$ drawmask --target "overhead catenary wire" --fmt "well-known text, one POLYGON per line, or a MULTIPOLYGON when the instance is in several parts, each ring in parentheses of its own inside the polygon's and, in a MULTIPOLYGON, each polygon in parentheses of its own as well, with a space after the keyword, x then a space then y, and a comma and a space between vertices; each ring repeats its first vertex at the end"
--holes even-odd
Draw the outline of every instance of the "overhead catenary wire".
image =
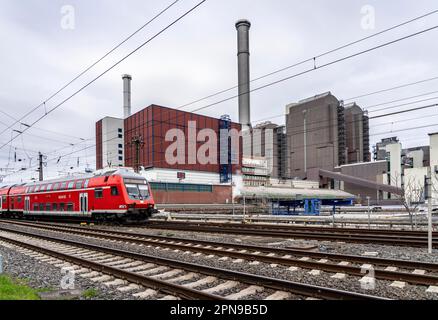
MULTIPOLYGON (((317 66, 311 70, 308 70, 298 74, 285 78, 263 86, 252 90, 250 92, 256 91, 273 85, 290 79, 297 76, 331 65, 345 60, 377 49, 402 40, 412 37, 437 28, 438 26, 436 26, 404 37, 396 40, 392 41, 386 43, 360 52, 331 62, 320 66, 317 66)), ((215 103, 192 111, 192 112, 197 111, 221 103, 220 101, 215 103)), ((225 101, 227 101, 234 98, 239 96, 237 96, 226 99, 225 101)), ((48 110, 48 114, 54 110, 54 109, 48 110)), ((241 94, 247 94, 246 92, 241 94)))
POLYGON ((46 113, 30 124, 27 128, 23 129, 23 132, 18 134, 9 141, 5 143, 0 146, 0 150, 16 139, 20 135, 39 122, 54 111, 70 100, 89 86, 102 77, 121 63, 159 36, 169 29, 177 23, 195 10, 208 0, 202 0, 197 4, 186 12, 157 33, 121 59, 101 73, 96 77, 87 83, 68 97, 51 109, 46 112, 46 113))
MULTIPOLYGON (((310 58, 301 62, 297 64, 292 65, 277 71, 272 72, 267 75, 252 80, 255 81, 273 74, 292 68, 292 67, 315 59, 329 54, 350 46, 361 42, 402 26, 403 26, 431 15, 436 14, 438 10, 434 10, 425 14, 396 25, 366 37, 357 40, 328 51, 318 55, 316 57, 310 58)), ((151 22, 168 9, 178 1, 176 1, 169 6, 150 21, 151 22)), ((58 107, 58 106, 48 112, 42 117, 35 122, 34 123, 38 122, 41 119, 46 116, 51 112, 58 107)), ((117 46, 111 50, 107 55, 119 47, 117 46)), ((0 148, 1 149, 10 142, 8 142, 3 144, 0 148)), ((125 41, 118 45, 120 46, 128 40, 129 36, 125 41)), ((131 34, 131 37, 139 31, 139 30, 131 34)), ((60 104, 62 104, 67 101, 74 96, 72 96, 65 101, 60 104)), ((96 64, 100 61, 98 60, 95 64, 96 64)), ((81 74, 77 77, 79 77, 83 74, 81 74)), ((254 89, 250 92, 255 91, 254 89)), ((199 111, 200 109, 194 110, 199 111)), ((105 56, 101 58, 102 60, 105 56)), ((92 65, 90 68, 94 67, 92 65)), ((321 65, 318 69, 322 67, 321 65)), ((284 79, 280 81, 285 81, 284 79)), ((90 82, 87 86, 91 84, 90 82)), ((92 80, 94 81, 98 79, 92 80)), ((16 138, 14 137, 12 140, 16 138)), ((228 101, 229 99, 225 100, 228 101)))
POLYGON ((97 60, 67 83, 50 96, 37 106, 33 108, 18 120, 17 119, 14 123, 4 130, 0 132, 0 135, 4 133, 4 132, 12 127, 43 106, 46 107, 46 104, 56 96, 63 91, 81 77, 110 55, 124 44, 141 31, 166 12, 181 0, 176 0, 162 10, 151 19, 123 40, 97 60))
MULTIPOLYGON (((434 10, 427 13, 411 19, 370 35, 348 43, 337 47, 309 58, 300 61, 285 67, 276 70, 255 78, 249 82, 252 83, 266 78, 274 75, 310 62, 316 62, 316 59, 318 59, 328 55, 354 45, 365 41, 401 27, 435 14, 438 13, 438 10, 434 10)), ((239 84, 225 89, 224 89, 180 106, 176 109, 182 109, 189 106, 225 93, 238 88, 239 84)))

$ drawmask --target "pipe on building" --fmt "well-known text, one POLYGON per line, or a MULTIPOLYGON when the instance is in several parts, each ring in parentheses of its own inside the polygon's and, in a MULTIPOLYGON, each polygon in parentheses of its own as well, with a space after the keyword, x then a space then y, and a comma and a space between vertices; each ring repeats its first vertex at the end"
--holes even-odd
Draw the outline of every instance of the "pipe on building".
POLYGON ((403 195, 403 190, 398 187, 379 183, 375 182, 365 179, 348 175, 343 174, 325 170, 319 168, 319 175, 323 177, 330 178, 338 181, 342 181, 360 186, 371 189, 378 190, 399 195, 403 195))
POLYGON ((252 24, 247 20, 240 20, 236 22, 236 26, 238 38, 238 81, 239 103, 239 121, 242 126, 243 131, 251 128, 250 111, 250 62, 249 39, 249 31, 252 24))
POLYGON ((124 109, 124 119, 125 119, 131 116, 131 86, 132 76, 127 74, 126 74, 122 76, 123 82, 123 93, 124 105, 123 103, 124 109))

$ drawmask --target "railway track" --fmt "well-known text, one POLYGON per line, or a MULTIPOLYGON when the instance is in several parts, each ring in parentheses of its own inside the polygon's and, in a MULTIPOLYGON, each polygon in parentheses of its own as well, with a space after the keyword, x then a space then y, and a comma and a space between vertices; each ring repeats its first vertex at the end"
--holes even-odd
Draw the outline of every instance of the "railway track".
MULTIPOLYGON (((438 286, 438 264, 417 261, 401 260, 317 252, 284 248, 275 248, 268 246, 261 246, 226 243, 220 243, 202 240, 191 240, 182 238, 146 235, 135 233, 102 229, 91 229, 82 227, 66 226, 58 226, 50 224, 19 222, 9 222, 12 224, 56 232, 78 235, 111 241, 121 241, 138 245, 159 248, 163 250, 173 250, 201 254, 210 258, 217 257, 221 259, 236 259, 236 261, 249 261, 253 264, 262 262, 268 264, 289 267, 293 270, 299 268, 335 273, 334 277, 345 275, 364 277, 364 268, 372 268, 376 279, 394 281, 425 286, 438 286)), ((4 228, 0 227, 0 229, 9 230, 4 228)))
POLYGON ((229 299, 236 300, 241 299, 262 298, 267 300, 316 298, 321 299, 385 300, 381 297, 317 286, 260 276, 252 274, 211 267, 169 259, 161 258, 125 250, 116 249, 101 245, 94 245, 84 242, 67 240, 3 227, 0 233, 0 241, 21 248, 21 252, 40 260, 57 266, 70 268, 83 277, 89 278, 93 281, 98 281, 110 286, 121 286, 120 290, 131 291, 137 291, 132 295, 142 298, 152 298, 162 293, 163 299, 212 299, 216 300, 229 299))
MULTIPOLYGON (((278 238, 289 238, 313 240, 361 243, 368 243, 403 246, 420 247, 427 247, 428 243, 427 236, 427 232, 415 231, 368 229, 342 228, 302 226, 296 226, 288 227, 276 225, 262 224, 235 224, 213 223, 194 223, 172 222, 164 222, 150 221, 146 227, 153 229, 159 229, 196 232, 227 234, 232 234, 278 238)), ((433 233, 433 248, 438 247, 438 233, 433 233)))

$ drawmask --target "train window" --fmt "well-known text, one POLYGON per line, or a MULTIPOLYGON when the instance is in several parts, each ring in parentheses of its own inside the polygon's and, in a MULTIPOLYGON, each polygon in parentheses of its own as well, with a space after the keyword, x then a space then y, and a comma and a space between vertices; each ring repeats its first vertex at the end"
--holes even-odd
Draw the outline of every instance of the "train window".
POLYGON ((2 202, 5 203, 7 201, 7 197, 6 196, 2 196, 2 202))
POLYGON ((82 189, 82 181, 78 181, 77 183, 76 181, 76 185, 75 188, 78 189, 82 189))
POLYGON ((51 191, 53 186, 52 184, 48 184, 47 187, 46 191, 47 189, 47 191, 51 191))
POLYGON ((20 203, 21 203, 22 199, 22 197, 20 196, 18 197, 17 198, 17 202, 20 203))
POLYGON ((59 190, 59 185, 57 182, 55 185, 54 183, 53 190, 55 191, 59 190))
POLYGON ((53 203, 52 207, 53 209, 53 211, 57 211, 58 209, 57 203, 53 203))
POLYGON ((67 183, 65 182, 63 183, 62 183, 60 188, 61 190, 65 190, 67 186, 67 183))
POLYGON ((68 203, 67 206, 67 211, 68 211, 72 212, 74 208, 74 207, 73 203, 68 203))
POLYGON ((68 185, 68 189, 73 189, 74 187, 74 182, 69 182, 68 185))
POLYGON ((39 204, 38 203, 34 203, 33 205, 33 209, 34 211, 38 211, 39 207, 39 204))
POLYGON ((112 186, 111 189, 111 195, 114 196, 118 196, 119 194, 117 186, 112 186))
POLYGON ((89 179, 87 179, 84 184, 84 188, 88 188, 89 184, 89 179))
POLYGON ((60 203, 59 208, 60 211, 65 211, 65 203, 60 203))
POLYGON ((46 205, 46 211, 51 211, 51 205, 52 204, 48 203, 46 205))
POLYGON ((102 188, 99 188, 95 189, 95 196, 96 200, 98 198, 103 198, 103 190, 102 188))
POLYGON ((39 205, 39 211, 44 211, 44 204, 42 203, 40 204, 39 205))

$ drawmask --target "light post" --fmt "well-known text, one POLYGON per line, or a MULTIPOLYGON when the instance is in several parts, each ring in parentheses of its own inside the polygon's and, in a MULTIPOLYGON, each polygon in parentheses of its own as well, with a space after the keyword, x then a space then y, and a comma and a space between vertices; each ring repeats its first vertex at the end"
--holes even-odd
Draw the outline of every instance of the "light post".
POLYGON ((366 199, 367 199, 368 211, 368 225, 369 229, 371 229, 371 225, 370 210, 370 196, 367 196, 366 199))

